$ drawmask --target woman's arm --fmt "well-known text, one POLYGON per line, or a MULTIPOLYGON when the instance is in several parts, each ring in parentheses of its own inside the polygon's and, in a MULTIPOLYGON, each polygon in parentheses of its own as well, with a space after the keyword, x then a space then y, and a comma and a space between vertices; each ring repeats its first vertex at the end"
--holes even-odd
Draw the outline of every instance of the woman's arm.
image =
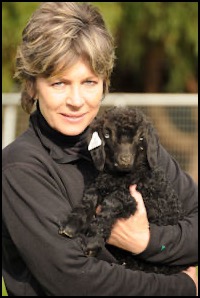
POLYGON ((158 262, 169 263, 174 265, 193 264, 197 264, 198 256, 198 235, 197 231, 198 225, 198 200, 197 187, 191 177, 182 171, 177 163, 171 157, 162 146, 159 146, 158 155, 158 161, 161 167, 162 166, 173 185, 182 202, 184 208, 186 212, 185 218, 176 225, 158 226, 154 224, 150 224, 150 231, 148 228, 147 217, 141 197, 133 187, 131 194, 140 201, 138 213, 126 220, 122 219, 118 220, 116 224, 113 228, 109 243, 141 255, 139 256, 152 262, 158 262))
MULTIPOLYGON (((24 165, 9 166, 4 172, 3 177, 3 218, 6 228, 9 232, 11 238, 27 268, 40 284, 45 294, 52 296, 138 296, 153 296, 195 295, 196 291, 194 281, 184 273, 171 276, 148 274, 127 270, 122 266, 91 257, 86 257, 82 251, 79 238, 75 239, 60 236, 58 232, 60 221, 65 218, 66 213, 70 211, 70 206, 66 198, 60 193, 59 189, 49 173, 43 172, 36 166, 24 165)), ((15 270, 19 264, 16 259, 15 270)))
POLYGON ((198 258, 198 190, 197 186, 190 176, 182 170, 178 164, 167 152, 160 144, 158 152, 158 161, 160 166, 162 166, 171 182, 181 201, 186 214, 184 220, 179 221, 178 225, 172 226, 166 226, 160 227, 150 223, 150 229, 151 235, 149 244, 147 248, 141 256, 151 261, 166 262, 176 265, 187 264, 197 264, 198 258), (162 245, 166 248, 162 251, 162 245))

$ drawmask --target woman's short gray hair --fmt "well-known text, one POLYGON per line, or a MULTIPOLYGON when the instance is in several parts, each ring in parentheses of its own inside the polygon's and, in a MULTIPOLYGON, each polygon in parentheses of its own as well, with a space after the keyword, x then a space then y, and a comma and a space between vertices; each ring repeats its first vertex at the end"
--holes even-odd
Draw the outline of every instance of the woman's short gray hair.
POLYGON ((113 68, 115 56, 114 49, 114 44, 112 36, 107 29, 104 21, 98 9, 92 5, 87 3, 65 2, 43 2, 33 14, 23 31, 22 36, 22 41, 17 50, 15 78, 19 79, 22 83, 22 96, 21 101, 23 109, 30 114, 34 103, 33 96, 29 94, 33 93, 35 80, 38 76, 47 77, 51 77, 59 74, 71 66, 81 57, 86 59, 94 73, 103 78, 104 82, 104 94, 108 91, 110 80, 110 76, 113 68))

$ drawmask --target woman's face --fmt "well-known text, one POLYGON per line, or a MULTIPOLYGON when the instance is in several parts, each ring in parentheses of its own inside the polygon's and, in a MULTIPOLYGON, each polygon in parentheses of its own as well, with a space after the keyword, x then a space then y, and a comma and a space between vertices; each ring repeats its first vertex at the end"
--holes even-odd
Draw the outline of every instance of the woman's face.
POLYGON ((50 126, 54 129, 65 135, 74 136, 82 133, 85 129, 92 121, 98 112, 103 94, 103 79, 95 75, 87 64, 82 60, 80 60, 68 69, 64 73, 61 77, 47 78, 37 78, 36 83, 36 95, 39 102, 40 111, 50 126))

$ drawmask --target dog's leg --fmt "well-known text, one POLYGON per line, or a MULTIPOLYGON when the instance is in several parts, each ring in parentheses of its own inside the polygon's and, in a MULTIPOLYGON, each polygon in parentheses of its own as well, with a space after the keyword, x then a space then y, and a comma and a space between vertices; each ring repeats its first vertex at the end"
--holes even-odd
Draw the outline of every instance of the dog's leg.
POLYGON ((88 227, 89 223, 94 215, 95 213, 98 200, 98 195, 96 192, 94 187, 90 187, 84 195, 83 198, 82 203, 75 207, 69 215, 61 228, 60 227, 59 233, 65 235, 66 235, 71 238, 74 237, 81 232, 85 232, 88 227))
POLYGON ((136 202, 129 192, 122 190, 122 192, 118 190, 105 198, 101 206, 101 211, 92 221, 90 228, 90 232, 89 236, 86 250, 86 254, 90 256, 95 256, 104 245, 106 240, 108 239, 111 233, 112 227, 118 218, 128 218, 130 215, 135 213, 136 209, 136 202))

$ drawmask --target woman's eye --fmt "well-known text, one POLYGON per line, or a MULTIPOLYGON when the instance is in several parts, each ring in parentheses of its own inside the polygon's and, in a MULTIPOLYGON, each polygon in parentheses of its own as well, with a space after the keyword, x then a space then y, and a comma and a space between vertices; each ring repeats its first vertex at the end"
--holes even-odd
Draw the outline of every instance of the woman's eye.
POLYGON ((64 83, 62 82, 56 82, 51 85, 54 87, 63 87, 64 85, 64 83))
POLYGON ((97 83, 97 82, 92 80, 89 80, 85 81, 85 84, 91 86, 98 84, 97 83))

